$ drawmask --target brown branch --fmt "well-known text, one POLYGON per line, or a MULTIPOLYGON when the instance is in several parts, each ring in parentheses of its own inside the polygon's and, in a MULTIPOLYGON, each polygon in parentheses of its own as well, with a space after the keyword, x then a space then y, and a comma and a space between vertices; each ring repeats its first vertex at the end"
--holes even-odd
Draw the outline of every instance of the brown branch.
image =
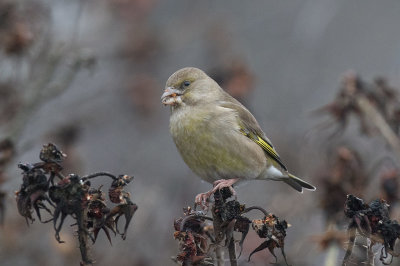
POLYGON ((224 236, 224 235, 222 231, 222 224, 223 222, 221 218, 215 211, 216 209, 214 205, 212 208, 213 226, 215 237, 216 250, 215 248, 216 255, 216 260, 217 266, 223 266, 224 264, 224 260, 223 251, 219 244, 223 240, 224 236))
POLYGON ((87 213, 87 209, 85 208, 81 208, 81 213, 79 218, 81 218, 77 220, 78 231, 78 235, 79 247, 82 259, 81 266, 86 266, 93 265, 94 261, 91 257, 90 252, 90 247, 88 243, 88 233, 86 229, 85 230, 87 222, 88 224, 87 213))
MULTIPOLYGON (((224 265, 224 259, 223 254, 221 250, 221 247, 219 247, 219 243, 222 241, 225 236, 222 227, 224 226, 224 222, 221 218, 215 211, 216 209, 214 205, 212 209, 213 220, 214 232, 216 237, 215 241, 217 246, 216 250, 217 264, 218 265, 224 265)), ((228 248, 230 263, 231 266, 237 266, 237 263, 235 247, 235 242, 233 236, 233 235, 229 238, 231 239, 226 239, 226 242, 229 243, 228 248)))

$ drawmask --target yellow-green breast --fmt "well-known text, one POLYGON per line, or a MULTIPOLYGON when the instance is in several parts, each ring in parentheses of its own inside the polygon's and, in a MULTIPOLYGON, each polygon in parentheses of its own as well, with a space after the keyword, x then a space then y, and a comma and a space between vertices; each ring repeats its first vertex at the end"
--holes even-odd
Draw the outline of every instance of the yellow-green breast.
POLYGON ((185 163, 198 175, 203 179, 210 182, 220 179, 238 178, 253 179, 259 176, 266 166, 266 160, 263 150, 255 143, 240 133, 236 115, 234 111, 230 109, 214 105, 206 106, 198 107, 190 107, 188 106, 176 109, 172 112, 170 122, 170 130, 176 145, 185 163))

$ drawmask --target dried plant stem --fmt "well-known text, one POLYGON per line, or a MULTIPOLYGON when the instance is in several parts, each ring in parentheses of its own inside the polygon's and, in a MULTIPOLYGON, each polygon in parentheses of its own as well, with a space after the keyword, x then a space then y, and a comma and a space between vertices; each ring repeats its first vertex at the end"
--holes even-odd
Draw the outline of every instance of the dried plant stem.
POLYGON ((216 212, 215 206, 213 206, 212 208, 213 224, 213 225, 215 237, 216 250, 215 248, 216 256, 216 260, 217 266, 224 266, 224 256, 222 248, 219 246, 222 240, 223 240, 223 236, 221 228, 223 222, 221 218, 216 212))
POLYGON ((60 239, 60 232, 67 216, 71 216, 77 222, 72 225, 77 227, 77 232, 80 252, 82 259, 80 265, 85 266, 95 264, 90 252, 90 246, 96 241, 99 231, 103 230, 111 244, 110 230, 125 240, 129 224, 138 207, 130 199, 130 194, 123 188, 133 180, 133 176, 123 175, 116 176, 105 172, 95 173, 81 177, 75 174, 65 176, 61 173, 63 160, 67 155, 50 142, 41 149, 39 156, 42 162, 34 163, 19 163, 18 167, 22 170, 23 180, 20 190, 16 192, 16 197, 18 212, 28 221, 34 222, 33 215, 35 212, 40 222, 45 223, 52 221, 55 232, 55 238, 60 243, 65 242, 60 239), (107 194, 111 202, 117 205, 112 208, 108 208, 105 196, 101 190, 102 185, 96 189, 92 188, 89 179, 105 175, 113 179, 107 194), (118 230, 118 221, 122 215, 126 219, 123 233, 118 230), (41 218, 41 210, 49 212, 53 219, 44 222, 41 218), (56 184, 52 183, 54 176, 59 176, 61 181, 56 184))
POLYGON ((372 245, 368 245, 367 250, 367 254, 368 254, 367 258, 368 258, 366 265, 369 266, 374 266, 374 254, 372 250, 372 245))
POLYGON ((369 101, 365 96, 361 95, 356 98, 357 105, 360 109, 364 115, 368 118, 368 121, 372 123, 389 144, 396 155, 398 161, 400 162, 400 140, 390 127, 382 116, 376 109, 369 101))
POLYGON ((87 213, 85 210, 85 208, 81 208, 81 212, 80 217, 78 215, 77 219, 78 233, 79 246, 81 254, 82 260, 81 265, 84 266, 93 265, 94 261, 93 260, 90 256, 90 247, 88 243, 88 233, 86 229, 85 229, 87 222, 87 213))
POLYGON ((356 265, 360 265, 373 266, 374 259, 374 255, 369 247, 369 237, 366 236, 362 234, 358 231, 357 234, 353 254, 357 255, 353 258, 356 259, 354 261, 356 265))
POLYGON ((346 251, 342 264, 342 266, 346 266, 348 261, 349 260, 352 253, 355 241, 356 235, 356 230, 354 227, 350 226, 349 225, 348 233, 349 237, 349 241, 348 245, 346 249, 346 251))
POLYGON ((337 244, 333 243, 329 246, 328 250, 327 255, 324 262, 324 266, 333 266, 337 265, 339 253, 339 247, 337 244))
MULTIPOLYGON (((213 206, 212 210, 213 220, 213 224, 215 236, 215 241, 217 246, 216 251, 217 266, 223 266, 224 264, 224 258, 222 250, 222 248, 218 246, 222 241, 224 237, 223 231, 221 228, 223 225, 223 221, 219 215, 215 212, 215 207, 213 206)), ((237 261, 236 257, 235 244, 233 236, 228 240, 226 241, 229 242, 228 248, 230 263, 231 266, 237 266, 237 261)))
POLYGON ((235 266, 239 265, 237 263, 236 255, 235 244, 233 237, 229 240, 229 244, 230 243, 228 247, 230 263, 231 263, 231 266, 235 266))
POLYGON ((375 255, 372 250, 372 246, 369 242, 368 244, 368 240, 365 236, 361 235, 358 235, 358 241, 356 241, 357 231, 355 227, 354 227, 348 230, 349 237, 349 241, 345 256, 343 260, 342 266, 348 265, 348 263, 355 247, 356 246, 362 250, 358 250, 364 255, 362 259, 357 263, 362 263, 365 265, 370 266, 374 266, 374 257, 375 255))
MULTIPOLYGON (((331 242, 327 250, 327 254, 325 258, 324 265, 325 266, 334 266, 338 265, 339 259, 340 249, 341 249, 337 242, 331 242)), ((327 227, 328 232, 337 230, 337 228, 334 221, 331 221, 326 224, 328 224, 327 227)))
POLYGON ((216 265, 219 266, 224 266, 224 253, 222 247, 218 246, 215 248, 216 258, 216 265))

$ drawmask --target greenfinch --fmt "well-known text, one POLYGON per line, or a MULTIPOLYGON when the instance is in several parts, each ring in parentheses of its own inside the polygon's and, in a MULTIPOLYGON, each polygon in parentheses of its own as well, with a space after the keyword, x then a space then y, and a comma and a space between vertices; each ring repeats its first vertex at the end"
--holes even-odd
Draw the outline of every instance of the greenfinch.
POLYGON ((161 98, 162 103, 171 107, 170 125, 170 132, 178 150, 183 159, 192 171, 204 180, 214 184, 214 188, 206 193, 202 193, 196 196, 196 203, 205 203, 212 193, 224 187, 229 187, 234 192, 232 185, 246 180, 267 180, 282 181, 289 185, 297 191, 302 192, 304 188, 310 190, 315 190, 314 186, 299 178, 289 173, 287 169, 271 142, 267 137, 252 114, 240 103, 224 91, 216 82, 200 69, 191 67, 187 67, 177 71, 168 78, 165 90, 161 98))

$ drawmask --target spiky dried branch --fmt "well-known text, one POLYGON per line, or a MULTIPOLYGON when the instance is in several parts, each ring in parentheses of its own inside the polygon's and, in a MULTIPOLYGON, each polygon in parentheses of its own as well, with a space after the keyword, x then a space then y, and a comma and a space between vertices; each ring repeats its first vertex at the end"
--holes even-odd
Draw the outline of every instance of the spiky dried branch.
MULTIPOLYGON (((25 128, 32 114, 44 105, 67 90, 75 79, 78 73, 85 68, 91 68, 96 60, 90 55, 85 55, 73 47, 73 43, 61 44, 55 40, 55 34, 50 30, 52 23, 49 9, 39 1, 15 1, 5 0, 0 3, 0 68, 5 69, 12 68, 10 72, 4 71, 0 77, 0 183, 6 180, 5 173, 10 161, 17 153, 16 147, 25 128), (3 160, 3 154, 8 154, 7 161, 3 160), (4 143, 9 144, 10 149, 4 147, 4 143)), ((0 203, 0 215, 4 213, 4 204, 0 203)), ((1 195, 6 194, 0 190, 1 195)))
POLYGON ((374 255, 372 252, 372 247, 376 244, 383 244, 379 259, 385 265, 390 265, 394 257, 399 257, 400 253, 396 253, 394 250, 394 246, 397 239, 400 238, 400 224, 396 221, 389 218, 389 206, 385 200, 373 200, 370 204, 366 204, 363 200, 352 195, 348 195, 345 205, 345 215, 351 219, 348 228, 349 243, 342 265, 347 265, 350 259, 357 233, 369 239, 371 244, 368 247, 368 265, 373 265, 374 255), (390 261, 388 263, 386 260, 389 254, 391 255, 390 261))
MULTIPOLYGON (((376 157, 377 159, 370 168, 366 169, 365 165, 361 164, 361 157, 355 149, 344 146, 337 149, 338 157, 330 160, 340 162, 323 173, 325 177, 322 189, 330 193, 325 193, 322 205, 329 221, 328 227, 339 222, 339 213, 347 194, 354 194, 361 197, 366 193, 367 184, 371 184, 376 170, 385 163, 390 163, 390 167, 380 173, 380 183, 382 196, 393 204, 397 199, 399 171, 396 163, 400 162, 400 141, 399 137, 400 119, 400 100, 398 92, 385 79, 380 77, 370 82, 364 80, 354 72, 350 71, 344 75, 342 82, 335 100, 319 109, 318 113, 328 114, 337 123, 329 123, 333 125, 338 125, 338 129, 334 134, 342 133, 348 124, 350 116, 356 117, 359 122, 361 135, 369 137, 375 135, 381 136, 386 141, 394 156, 376 157)), ((344 263, 349 257, 356 239, 356 232, 361 232, 356 227, 358 219, 357 215, 352 218, 353 223, 349 225, 348 233, 350 244, 345 256, 344 263)), ((366 252, 365 257, 368 263, 372 264, 374 256, 369 247, 360 249, 362 253, 366 252)), ((367 231, 364 235, 375 236, 367 231)), ((364 216, 362 222, 368 224, 364 216)), ((360 248, 362 245, 357 244, 360 248)))
POLYGON ((79 244, 82 260, 82 265, 90 265, 94 263, 89 251, 88 237, 94 244, 100 230, 103 230, 111 244, 110 232, 121 235, 122 239, 126 239, 127 230, 133 216, 137 209, 137 205, 130 200, 130 193, 124 191, 124 187, 132 181, 133 177, 126 175, 116 176, 105 172, 101 172, 83 176, 72 174, 64 175, 61 171, 63 170, 62 163, 66 155, 52 143, 43 146, 39 156, 41 161, 33 164, 21 164, 17 165, 22 171, 23 181, 20 190, 16 192, 16 200, 19 213, 25 218, 28 224, 34 221, 33 214, 33 209, 40 222, 45 223, 52 221, 54 227, 56 240, 61 244, 60 232, 67 216, 71 216, 76 222, 79 244), (108 194, 111 202, 117 205, 112 208, 108 206, 101 186, 92 189, 90 179, 103 176, 110 177, 112 181, 108 194), (118 222, 121 216, 125 217, 125 225, 122 233, 118 227, 118 222), (45 211, 51 219, 43 220, 41 211, 45 211))
POLYGON ((234 235, 235 231, 242 234, 239 244, 240 252, 238 257, 240 257, 242 252, 244 242, 251 226, 260 238, 265 238, 265 241, 258 246, 250 255, 248 259, 250 261, 252 254, 267 248, 277 261, 277 258, 274 252, 274 248, 280 248, 286 264, 286 255, 284 251, 284 241, 288 224, 283 219, 282 221, 276 216, 260 207, 251 207, 247 208, 236 200, 227 200, 233 195, 227 187, 214 193, 214 201, 211 207, 212 217, 207 216, 205 212, 190 208, 184 208, 184 216, 175 220, 174 226, 175 230, 174 237, 179 240, 179 247, 180 253, 173 259, 178 263, 182 265, 223 265, 224 262, 221 256, 221 248, 228 248, 230 265, 237 265, 236 242, 234 235), (262 212, 264 216, 262 219, 256 219, 252 221, 243 215, 253 210, 257 210, 262 212))

